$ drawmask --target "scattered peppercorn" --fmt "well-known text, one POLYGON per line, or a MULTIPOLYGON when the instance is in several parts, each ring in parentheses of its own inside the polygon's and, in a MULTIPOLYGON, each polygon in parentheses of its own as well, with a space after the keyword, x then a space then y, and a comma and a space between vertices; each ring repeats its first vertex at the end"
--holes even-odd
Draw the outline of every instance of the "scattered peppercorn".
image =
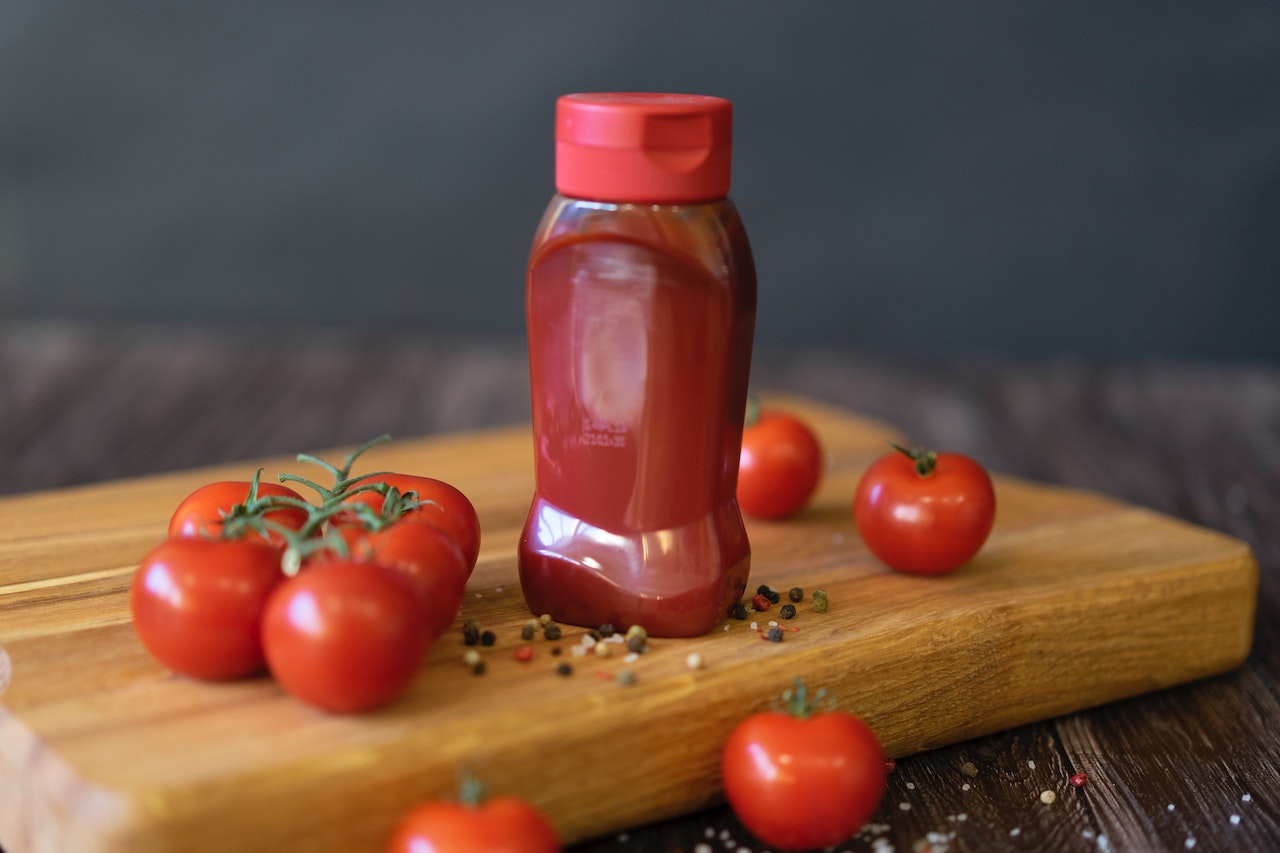
POLYGON ((780 614, 783 619, 791 619, 795 617, 796 613, 796 607, 792 604, 785 604, 780 609, 780 614))
POLYGON ((525 640, 532 640, 539 626, 538 620, 531 619, 525 622, 521 630, 521 637, 525 640))
POLYGON ((464 662, 469 666, 473 667, 482 660, 479 652, 473 649, 468 649, 464 655, 464 662))
POLYGON ((816 612, 826 612, 828 608, 828 599, 826 591, 822 589, 815 589, 812 596, 813 602, 813 610, 816 612))
POLYGON ((480 636, 480 643, 484 646, 493 646, 496 641, 496 636, 494 632, 490 630, 484 630, 480 636))
POLYGON ((775 626, 769 628, 765 637, 771 642, 783 642, 784 633, 780 627, 775 626))
POLYGON ((598 631, 602 637, 610 637, 616 633, 616 627, 611 623, 605 623, 599 626, 598 631))
POLYGON ((620 670, 616 677, 618 682, 623 685, 633 685, 637 681, 635 674, 629 670, 620 670))
POLYGON ((573 675, 573 666, 565 661, 557 666, 556 671, 558 675, 566 677, 573 675))
POLYGON ((732 618, 739 620, 746 620, 749 615, 746 605, 741 602, 738 602, 731 607, 729 614, 732 618))
POLYGON ((766 584, 761 584, 757 589, 757 595, 764 595, 770 602, 775 604, 779 602, 781 597, 779 593, 766 584))
POLYGON ((558 624, 552 622, 552 623, 545 625, 543 631, 544 635, 547 640, 557 640, 561 638, 562 634, 562 630, 558 624))
POLYGON ((472 646, 477 645, 480 641, 480 634, 479 629, 471 625, 464 625, 463 631, 464 643, 468 646, 472 646))
POLYGON ((517 661, 526 662, 532 660, 533 656, 533 647, 525 645, 514 648, 513 654, 517 661))
POLYGON ((487 668, 485 662, 479 661, 473 665, 472 670, 473 674, 478 675, 483 675, 486 671, 487 668))
POLYGON ((1087 775, 1084 773, 1076 773, 1070 777, 1069 782, 1073 787, 1080 788, 1086 784, 1087 780, 1087 775))
POLYGON ((965 775, 972 778, 978 776, 978 768, 971 762, 966 762, 960 766, 960 771, 965 775))
POLYGON ((644 653, 647 648, 646 638, 641 634, 636 634, 629 637, 626 641, 626 645, 629 651, 638 654, 644 653))
POLYGON ((463 621, 463 626, 464 630, 472 628, 478 631, 482 628, 478 620, 474 618, 469 618, 463 621))
POLYGON ((768 597, 762 594, 756 594, 752 600, 752 605, 755 611, 766 611, 771 607, 771 603, 768 597))
POLYGON ((551 649, 551 654, 554 656, 559 656, 562 652, 562 648, 559 646, 553 646, 551 649))
POLYGON ((888 757, 885 761, 885 766, 886 774, 891 774, 895 771, 896 767, 896 762, 894 758, 888 757))
POLYGON ((588 630, 587 635, 596 641, 602 640, 603 636, 598 629, 593 628, 588 630))
POLYGON ((553 617, 549 614, 543 613, 539 618, 539 620, 544 626, 553 622, 553 617))
POLYGON ((797 603, 802 601, 804 597, 803 589, 799 587, 792 587, 788 592, 788 597, 791 602, 797 603))
POLYGON ((643 639, 647 639, 647 632, 645 628, 638 624, 633 624, 628 629, 625 635, 627 639, 637 636, 641 637, 643 639))

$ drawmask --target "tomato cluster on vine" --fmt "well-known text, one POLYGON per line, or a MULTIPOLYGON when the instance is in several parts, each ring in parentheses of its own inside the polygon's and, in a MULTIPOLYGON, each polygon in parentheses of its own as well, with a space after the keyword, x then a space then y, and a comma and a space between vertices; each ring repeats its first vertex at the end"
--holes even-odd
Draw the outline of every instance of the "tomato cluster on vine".
POLYGON ((202 485, 180 503, 169 522, 168 537, 144 556, 131 584, 130 607, 136 633, 153 658, 177 673, 204 680, 236 679, 267 670, 292 695, 323 710, 342 713, 368 710, 392 700, 414 679, 433 643, 456 620, 480 547, 480 524, 472 502, 454 486, 435 478, 391 472, 351 476, 356 459, 383 437, 350 454, 341 468, 304 454, 298 460, 319 465, 334 477, 330 488, 298 475, 281 474, 279 484, 261 482, 261 469, 248 481, 224 481, 202 485), (319 496, 313 503, 285 482, 305 486, 319 496))

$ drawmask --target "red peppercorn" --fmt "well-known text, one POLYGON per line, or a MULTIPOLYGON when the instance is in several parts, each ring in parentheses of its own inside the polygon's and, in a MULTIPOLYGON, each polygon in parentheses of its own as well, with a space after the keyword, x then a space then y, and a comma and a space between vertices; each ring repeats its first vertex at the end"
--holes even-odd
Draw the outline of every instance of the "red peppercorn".
POLYGON ((533 655, 533 647, 525 645, 527 646, 520 646, 515 648, 513 653, 516 660, 524 662, 532 661, 533 655))
POLYGON ((1080 788, 1086 784, 1087 776, 1085 773, 1076 773, 1070 777, 1069 782, 1073 787, 1080 788))
POLYGON ((895 759, 891 757, 887 757, 885 761, 885 766, 886 774, 891 774, 895 771, 896 767, 896 763, 895 759))
POLYGON ((771 602, 768 597, 763 594, 758 594, 753 597, 752 602, 753 608, 757 611, 767 611, 771 606, 771 602))

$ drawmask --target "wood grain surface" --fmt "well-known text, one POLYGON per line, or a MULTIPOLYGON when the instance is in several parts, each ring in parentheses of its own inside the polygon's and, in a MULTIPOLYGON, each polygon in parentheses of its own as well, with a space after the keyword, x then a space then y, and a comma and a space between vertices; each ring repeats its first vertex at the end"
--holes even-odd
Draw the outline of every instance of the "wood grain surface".
MULTIPOLYGON (((870 360, 826 351, 758 355, 756 384, 802 392, 894 423, 919 440, 974 453, 998 471, 1092 489, 1236 535, 1253 546, 1262 568, 1256 641, 1246 665, 1226 675, 903 758, 876 819, 848 849, 888 843, 901 850, 1126 849, 1274 849, 1280 836, 1276 739, 1276 532, 1280 386, 1275 369, 1242 366, 935 364, 870 360), (1066 776, 1083 769, 1091 778, 1081 791, 1064 788, 1066 776), (1039 802, 1039 790, 1060 791, 1052 808, 1039 802)), ((510 423, 527 416, 522 354, 513 342, 372 341, 331 334, 320 344, 285 335, 204 334, 63 327, 10 327, 0 336, 0 458, 9 473, 0 489, 22 491, 358 441, 384 429, 410 436, 510 423)), ((574 850, 691 850, 708 839, 755 844, 725 808, 716 806, 689 817, 636 827, 578 845, 574 850)))

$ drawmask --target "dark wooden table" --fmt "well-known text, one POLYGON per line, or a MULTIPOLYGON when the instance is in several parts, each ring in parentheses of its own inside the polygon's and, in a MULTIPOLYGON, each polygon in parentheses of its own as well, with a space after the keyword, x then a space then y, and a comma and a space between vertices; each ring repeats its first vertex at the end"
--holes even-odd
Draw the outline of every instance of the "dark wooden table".
MULTIPOLYGON (((1280 369, 1276 366, 963 362, 874 359, 827 351, 757 352, 753 377, 756 387, 800 392, 893 423, 919 442, 971 453, 996 471, 1102 492, 1232 534, 1250 543, 1262 565, 1255 647, 1243 668, 1219 677, 901 760, 869 830, 837 849, 918 851, 1085 850, 1280 850, 1280 638, 1275 617, 1280 606, 1280 369), (1039 795, 1084 771, 1090 781, 1047 808, 1039 795)), ((382 431, 408 437, 528 420, 528 395, 523 342, 360 335, 319 330, 311 333, 227 332, 0 324, 0 493, 13 493, 359 442, 382 431)), ((693 852, 763 850, 724 807, 577 845, 578 853, 636 850, 693 852)))

